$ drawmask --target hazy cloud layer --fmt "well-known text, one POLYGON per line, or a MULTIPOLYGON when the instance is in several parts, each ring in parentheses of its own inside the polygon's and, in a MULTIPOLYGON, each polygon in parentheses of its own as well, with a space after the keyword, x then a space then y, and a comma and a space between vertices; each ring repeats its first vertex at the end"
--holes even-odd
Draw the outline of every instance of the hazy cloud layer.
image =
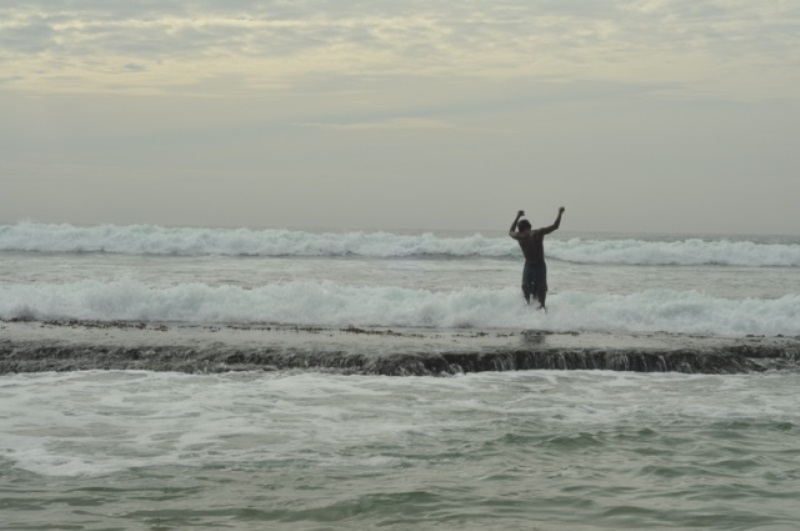
POLYGON ((7 88, 38 92, 67 91, 88 92, 121 91, 156 93, 174 91, 214 94, 270 89, 295 90, 326 75, 351 76, 471 77, 504 80, 526 78, 560 81, 586 80, 671 85, 663 90, 676 97, 704 93, 742 99, 794 98, 800 74, 800 6, 797 2, 721 0, 511 1, 368 1, 334 2, 315 1, 137 2, 41 0, 0 8, 0 59, 7 88), (208 86, 207 80, 233 75, 236 86, 208 86))

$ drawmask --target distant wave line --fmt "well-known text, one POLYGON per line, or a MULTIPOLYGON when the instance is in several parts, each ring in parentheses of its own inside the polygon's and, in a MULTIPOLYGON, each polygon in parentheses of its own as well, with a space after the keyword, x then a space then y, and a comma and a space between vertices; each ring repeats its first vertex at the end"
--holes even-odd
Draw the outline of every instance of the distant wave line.
MULTIPOLYGON (((75 253, 109 253, 134 255, 268 257, 333 257, 452 259, 488 258, 521 260, 520 250, 514 241, 506 237, 486 237, 478 233, 463 237, 443 237, 430 233, 411 235, 386 232, 314 232, 278 229, 253 230, 245 229, 167 228, 149 225, 77 227, 65 224, 20 223, 0 226, 0 251, 75 253)), ((584 264, 772 267, 800 267, 800 244, 690 238, 676 241, 625 239, 560 239, 553 237, 546 242, 549 259, 584 264)))

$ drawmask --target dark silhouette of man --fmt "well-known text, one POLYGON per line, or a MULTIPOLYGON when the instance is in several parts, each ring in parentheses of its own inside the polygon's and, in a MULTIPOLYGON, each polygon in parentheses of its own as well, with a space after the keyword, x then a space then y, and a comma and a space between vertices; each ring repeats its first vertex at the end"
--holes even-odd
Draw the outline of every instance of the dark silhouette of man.
POLYGON ((560 207, 555 221, 552 225, 533 230, 529 221, 521 218, 525 215, 524 211, 520 210, 510 228, 509 236, 518 242, 525 258, 522 280, 522 290, 527 304, 530 304, 531 295, 539 302, 539 308, 546 311, 545 302, 547 290, 547 271, 544 256, 544 248, 543 244, 544 236, 551 233, 559 228, 564 207, 560 207))

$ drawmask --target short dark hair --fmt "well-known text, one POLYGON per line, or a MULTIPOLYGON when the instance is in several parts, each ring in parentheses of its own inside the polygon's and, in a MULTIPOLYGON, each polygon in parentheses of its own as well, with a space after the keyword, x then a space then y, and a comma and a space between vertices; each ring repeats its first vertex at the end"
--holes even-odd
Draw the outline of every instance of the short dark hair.
POLYGON ((527 230, 531 228, 531 225, 529 221, 525 219, 521 219, 517 224, 517 228, 520 232, 521 231, 527 230))

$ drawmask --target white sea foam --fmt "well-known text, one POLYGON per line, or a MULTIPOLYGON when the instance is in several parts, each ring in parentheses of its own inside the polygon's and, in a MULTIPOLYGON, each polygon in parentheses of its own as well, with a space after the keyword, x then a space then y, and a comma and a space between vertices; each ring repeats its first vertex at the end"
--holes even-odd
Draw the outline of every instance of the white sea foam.
MULTIPOLYGON (((462 257, 519 258, 520 252, 514 241, 507 237, 491 238, 476 234, 468 237, 454 238, 441 237, 433 234, 403 235, 385 232, 355 232, 327 233, 281 230, 170 228, 145 225, 76 227, 71 225, 21 223, 0 227, 0 251, 83 252, 102 252, 128 254, 257 256, 344 256, 351 255, 380 258, 437 256, 462 257)), ((688 239, 675 241, 646 241, 634 239, 580 239, 560 240, 554 237, 546 243, 549 258, 580 263, 646 265, 722 265, 756 267, 800 267, 800 243, 759 243, 748 241, 688 239)))
POLYGON ((632 239, 612 240, 585 240, 576 238, 566 241, 556 241, 548 242, 548 251, 550 255, 559 259, 579 263, 604 263, 634 265, 719 265, 761 267, 769 266, 786 267, 800 267, 800 245, 784 244, 767 244, 745 241, 687 239, 678 241, 644 241, 632 239))
MULTIPOLYGON (((631 431, 652 427, 654 438, 663 425, 668 435, 692 425, 702 429, 715 421, 733 419, 779 420, 798 424, 796 402, 797 374, 776 373, 730 376, 592 371, 536 371, 475 373, 452 378, 388 378, 375 376, 341 376, 316 372, 203 375, 124 371, 75 372, 4 375, 0 381, 5 410, 0 419, 0 457, 18 468, 45 476, 102 476, 140 468, 262 462, 292 466, 313 461, 315 467, 367 467, 395 474, 398 462, 419 461, 420 433, 432 453, 442 451, 458 432, 482 444, 505 433, 522 432, 541 435, 631 431), (385 450, 397 446, 397 453, 385 450), (413 449, 404 455, 402 447, 413 449)), ((748 449, 753 452, 753 438, 747 439, 748 449)), ((757 445, 770 440, 767 434, 757 445)))
POLYGON ((120 226, 109 225, 86 227, 68 225, 22 223, 14 225, 0 226, 0 251, 5 250, 60 252, 105 252, 131 254, 217 255, 244 256, 338 256, 355 255, 372 257, 441 256, 511 256, 516 244, 510 239, 486 238, 478 234, 464 238, 441 238, 429 233, 418 235, 401 235, 385 232, 353 232, 331 233, 278 230, 179 228, 167 228, 146 225, 120 226))
POLYGON ((729 299, 713 297, 694 291, 650 290, 624 295, 566 292, 549 296, 549 313, 545 314, 523 307, 517 288, 494 290, 474 288, 443 292, 387 287, 361 287, 342 285, 327 281, 271 284, 255 289, 247 289, 235 286, 210 286, 199 283, 155 288, 134 280, 108 282, 88 281, 66 284, 0 285, 0 318, 120 320, 136 320, 206 322, 267 322, 326 326, 365 325, 407 327, 541 328, 559 330, 661 331, 725 335, 764 334, 800 335, 800 295, 788 295, 775 299, 729 299))

